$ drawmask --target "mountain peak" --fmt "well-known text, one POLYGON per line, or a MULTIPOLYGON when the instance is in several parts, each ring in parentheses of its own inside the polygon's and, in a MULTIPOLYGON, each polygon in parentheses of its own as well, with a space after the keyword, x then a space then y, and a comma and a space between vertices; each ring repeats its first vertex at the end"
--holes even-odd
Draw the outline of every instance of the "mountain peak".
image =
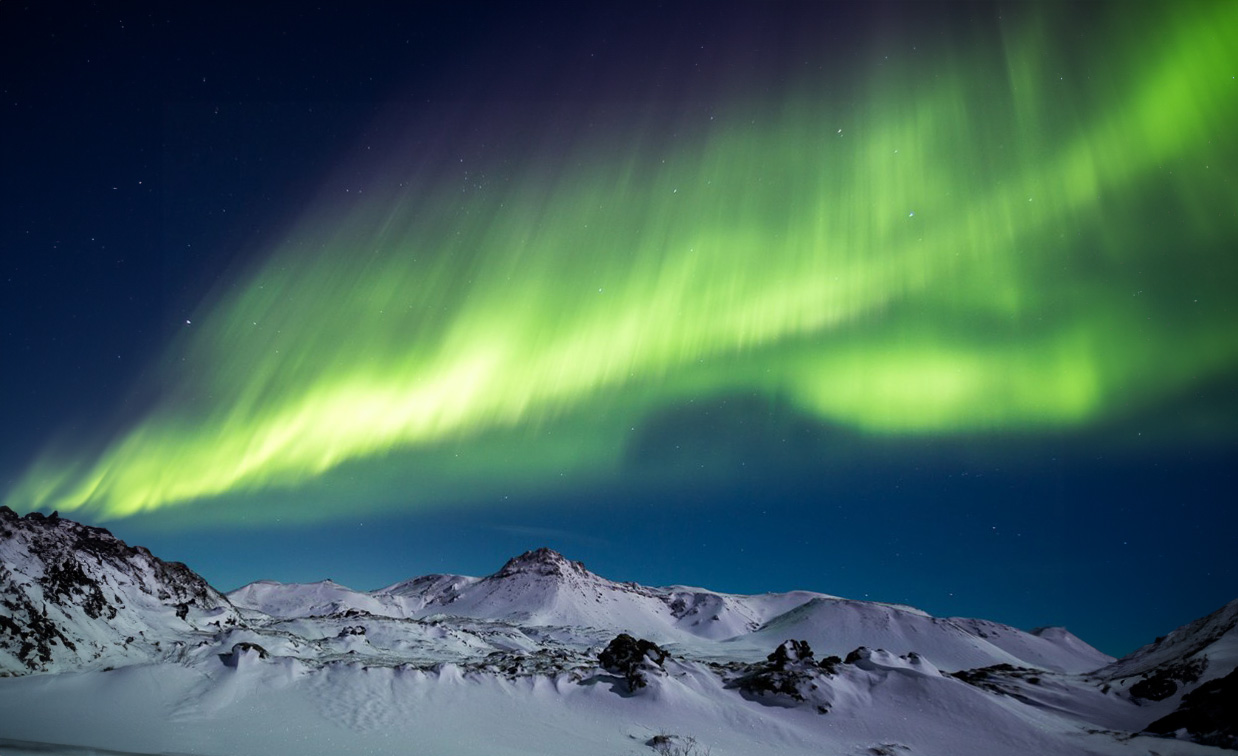
POLYGON ((512 558, 493 576, 497 578, 503 578, 521 574, 528 574, 550 576, 564 576, 570 573, 587 574, 587 570, 582 562, 569 560, 557 552, 549 548, 543 547, 533 550, 527 551, 520 555, 512 558))

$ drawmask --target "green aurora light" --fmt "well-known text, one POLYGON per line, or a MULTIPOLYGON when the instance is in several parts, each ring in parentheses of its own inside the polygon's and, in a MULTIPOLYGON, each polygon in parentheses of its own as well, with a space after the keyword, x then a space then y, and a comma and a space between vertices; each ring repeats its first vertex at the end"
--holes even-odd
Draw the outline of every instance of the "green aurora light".
POLYGON ((144 416, 92 451, 62 443, 40 456, 6 498, 15 509, 89 509, 106 518, 241 494, 307 487, 344 464, 390 457, 405 470, 401 506, 426 506, 489 485, 551 488, 557 480, 620 475, 627 439, 654 414, 686 402, 743 393, 785 399, 797 410, 866 434, 939 435, 1087 428, 1133 407, 1147 407, 1238 368, 1238 331, 1231 305, 1237 276, 1238 188, 1233 182, 1238 113, 1238 3, 1218 2, 1112 15, 1089 54, 1065 46, 1045 9, 1029 5, 1003 41, 964 40, 917 58, 873 62, 858 95, 840 103, 826 93, 839 77, 800 78, 786 94, 732 98, 708 123, 688 107, 673 116, 635 110, 607 131, 526 139, 464 180, 454 156, 401 154, 343 202, 336 183, 260 263, 206 304, 158 370, 159 393, 144 416))

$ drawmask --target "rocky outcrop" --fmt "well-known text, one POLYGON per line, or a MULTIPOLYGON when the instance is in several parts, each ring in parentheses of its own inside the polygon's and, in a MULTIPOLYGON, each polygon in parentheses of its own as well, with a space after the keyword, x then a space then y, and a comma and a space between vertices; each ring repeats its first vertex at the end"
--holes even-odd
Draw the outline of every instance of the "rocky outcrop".
POLYGON ((1163 665, 1144 675, 1142 679, 1131 685, 1129 692, 1133 698, 1154 701, 1161 701, 1175 694, 1181 685, 1189 685, 1198 681, 1208 665, 1208 660, 1205 656, 1192 659, 1163 665))
POLYGON ((631 692, 647 686, 649 673, 661 673, 663 662, 668 658, 669 654, 655 643, 645 639, 637 639, 625 633, 617 635, 599 655, 598 660, 603 669, 623 676, 631 692))
POLYGON ((1145 730, 1153 733, 1167 735, 1182 733, 1195 742, 1230 749, 1238 750, 1238 677, 1238 668, 1224 677, 1208 681, 1184 696, 1179 708, 1174 712, 1150 724, 1145 730))
POLYGON ((187 633, 217 630, 241 620, 227 599, 183 564, 160 560, 143 547, 130 547, 105 529, 83 525, 57 516, 35 513, 19 516, 8 507, 0 507, 0 675, 13 675, 111 665, 142 656, 159 658, 187 633))
MULTIPOLYGON (((804 702, 809 694, 819 689, 821 677, 834 675, 842 661, 838 656, 827 657, 819 662, 814 658, 814 653, 807 641, 790 639, 779 645, 767 658, 766 663, 756 666, 733 682, 732 686, 748 696, 756 699, 785 697, 796 703, 804 702)), ((818 711, 825 714, 828 710, 828 704, 818 704, 818 711)))
POLYGON ((554 550, 543 547, 523 553, 509 560, 492 578, 499 579, 525 574, 557 577, 572 573, 580 575, 590 575, 582 562, 569 560, 554 550))

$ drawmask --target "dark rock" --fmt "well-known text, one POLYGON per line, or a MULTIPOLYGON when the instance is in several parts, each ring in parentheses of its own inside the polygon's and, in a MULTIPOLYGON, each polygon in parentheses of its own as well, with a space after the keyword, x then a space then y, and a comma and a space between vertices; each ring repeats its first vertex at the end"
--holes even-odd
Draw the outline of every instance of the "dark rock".
POLYGON ((1133 698, 1155 701, 1161 701, 1175 694, 1181 684, 1196 683, 1207 667, 1207 657, 1200 657, 1196 659, 1166 665, 1159 668, 1131 686, 1130 693, 1133 698))
POLYGON ((144 548, 128 546, 105 529, 86 526, 64 518, 33 513, 20 518, 10 509, 0 509, 0 531, 5 539, 14 539, 16 548, 10 551, 11 563, 0 564, 0 649, 8 650, 17 664, 9 662, 0 674, 19 674, 48 671, 58 664, 87 665, 115 652, 128 657, 135 655, 124 635, 116 630, 110 640, 102 635, 82 645, 72 639, 85 638, 77 624, 94 624, 100 630, 117 623, 123 612, 126 625, 160 623, 156 616, 134 616, 134 607, 147 604, 143 594, 163 604, 184 622, 189 622, 191 611, 222 611, 224 620, 235 620, 236 614, 226 599, 181 563, 160 561, 144 548))
POLYGON ((1184 696, 1179 708, 1174 712, 1149 724, 1145 731, 1158 734, 1171 735, 1184 730, 1191 740, 1202 744, 1238 750, 1238 669, 1234 669, 1227 676, 1209 681, 1184 696))
POLYGON ((614 638, 599 655, 598 660, 601 666, 607 671, 623 675, 631 691, 647 686, 647 673, 653 669, 660 669, 669 654, 655 643, 645 639, 637 639, 624 633, 614 638))
MULTIPOLYGON (((786 640, 767 656, 767 663, 752 667, 750 671, 733 682, 731 686, 748 695, 757 697, 772 696, 786 696, 796 703, 805 701, 804 691, 815 689, 823 669, 813 660, 813 653, 808 643, 801 640, 786 640)), ((820 706, 819 713, 825 713, 820 706)))
POLYGON ((528 574, 552 577, 562 576, 572 573, 583 575, 589 574, 582 562, 569 560, 554 550, 543 547, 522 554, 511 559, 496 573, 491 577, 500 579, 522 574, 528 574))
POLYGON ((259 659, 264 660, 269 658, 269 654, 265 648, 258 644, 250 642, 239 642, 234 644, 230 652, 219 655, 222 662, 229 667, 236 668, 246 652, 256 652, 259 659))
POLYGON ((37 608, 24 593, 13 588, 13 577, 11 572, 4 564, 0 564, 0 605, 4 610, 0 617, 0 644, 12 650, 17 659, 29 671, 38 671, 52 660, 54 645, 59 645, 71 651, 76 651, 76 646, 48 616, 46 602, 37 608))
POLYGON ((1156 701, 1160 701, 1170 697, 1177 692, 1178 685, 1171 677, 1156 675, 1151 677, 1143 679, 1131 686, 1130 693, 1135 698, 1156 701))
POLYGON ((780 670, 785 669, 789 662, 806 661, 811 660, 814 654, 806 640, 787 640, 782 643, 767 658, 774 668, 780 670))
POLYGON ((109 620, 116 618, 117 611, 104 596, 98 583, 86 574, 79 563, 70 557, 59 563, 48 565, 40 582, 44 588, 44 595, 51 600, 62 598, 81 607, 88 616, 95 619, 104 617, 109 620))
POLYGON ((248 651, 256 651, 261 659, 266 659, 270 656, 265 648, 258 644, 250 642, 239 642, 233 646, 232 653, 238 653, 248 651))
POLYGON ((1005 662, 987 667, 964 670, 943 674, 979 688, 1002 695, 1019 695, 1015 682, 1022 680, 1034 685, 1041 685, 1042 670, 1015 666, 1005 662))

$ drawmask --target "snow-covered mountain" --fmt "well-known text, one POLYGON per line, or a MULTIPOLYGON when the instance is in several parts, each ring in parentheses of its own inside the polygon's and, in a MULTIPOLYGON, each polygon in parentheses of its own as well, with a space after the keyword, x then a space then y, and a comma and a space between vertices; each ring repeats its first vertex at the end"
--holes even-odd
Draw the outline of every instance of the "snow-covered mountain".
POLYGON ((1238 631, 1238 599, 1213 613, 1179 628, 1128 656, 1096 672, 1096 676, 1159 716, 1146 727, 1149 731, 1168 734, 1184 730, 1197 741, 1238 749, 1238 631))
POLYGON ((98 668, 143 662, 165 657, 195 633, 211 633, 240 620, 228 600, 183 564, 159 560, 143 547, 129 547, 104 529, 85 526, 63 518, 32 513, 20 519, 8 506, 0 510, 0 676, 98 668))
POLYGON ((1237 602, 1117 662, 1060 627, 1028 632, 985 620, 933 617, 912 607, 851 600, 806 591, 741 596, 682 586, 650 587, 608 580, 546 548, 524 553, 487 576, 429 575, 365 593, 328 581, 310 584, 253 583, 223 597, 183 565, 166 563, 99 530, 58 518, 0 510, 0 674, 0 753, 43 753, 22 740, 134 751, 214 754, 421 753, 480 754, 892 754, 1207 754, 1214 748, 1139 732, 1146 728, 1232 746, 1213 712, 1232 697, 1237 602))
POLYGON ((657 588, 611 581, 548 549, 537 549, 511 559, 498 572, 483 578, 438 574, 404 582, 370 593, 356 592, 329 581, 305 585, 283 585, 264 581, 248 585, 228 595, 235 606, 284 620, 336 614, 350 611, 401 619, 455 617, 504 622, 520 626, 585 628, 611 635, 624 631, 701 658, 760 660, 787 637, 805 639, 825 654, 844 654, 863 644, 905 654, 914 650, 932 657, 941 669, 954 670, 1005 663, 1029 665, 1057 672, 1086 672, 1113 661, 1060 627, 1031 633, 984 620, 934 618, 912 607, 844 599, 808 591, 742 596, 680 586, 657 588))

